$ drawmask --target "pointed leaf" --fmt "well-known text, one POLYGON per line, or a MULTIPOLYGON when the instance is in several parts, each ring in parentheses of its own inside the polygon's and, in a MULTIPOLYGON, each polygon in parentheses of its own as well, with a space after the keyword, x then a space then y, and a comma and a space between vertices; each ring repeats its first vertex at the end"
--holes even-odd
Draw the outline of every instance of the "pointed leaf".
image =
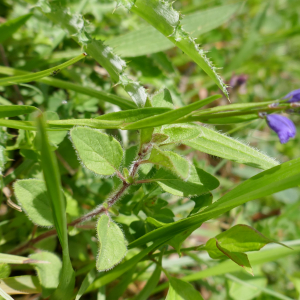
POLYGON ((170 279, 169 286, 169 290, 167 295, 166 300, 203 300, 203 299, 200 293, 194 289, 194 287, 190 284, 177 278, 171 277, 170 279))
POLYGON ((14 183, 14 190, 19 204, 32 222, 39 226, 52 227, 54 224, 52 213, 52 209, 50 203, 49 195, 44 181, 35 179, 25 179, 23 180, 19 180, 14 183))
POLYGON ((105 271, 111 269, 122 261, 125 256, 127 251, 126 242, 122 231, 117 224, 112 221, 107 215, 102 215, 99 219, 97 226, 97 234, 100 244, 99 254, 97 259, 96 266, 98 271, 105 271))
MULTIPOLYGON (((201 126, 201 135, 198 137, 190 141, 185 141, 184 144, 202 152, 203 152, 223 158, 245 164, 254 167, 262 169, 268 169, 278 165, 278 162, 274 159, 243 143, 206 127, 201 126)), ((198 129, 200 127, 195 125, 198 129)))
POLYGON ((164 88, 166 89, 164 89, 160 91, 152 97, 151 102, 154 107, 166 107, 172 109, 174 108, 174 106, 172 98, 170 93, 168 89, 164 88))
POLYGON ((160 132, 169 136, 169 139, 164 142, 167 143, 182 143, 183 141, 187 141, 195 139, 197 137, 201 136, 201 128, 193 125, 192 126, 183 124, 178 125, 178 124, 174 125, 164 126, 163 127, 160 132))
POLYGON ((77 293, 75 300, 79 300, 83 294, 84 294, 86 290, 92 283, 95 279, 96 278, 96 274, 95 269, 92 269, 85 277, 80 287, 78 292, 77 293))
POLYGON ((200 195, 216 188, 219 186, 219 181, 213 176, 201 169, 194 167, 192 164, 190 167, 190 174, 187 180, 185 181, 173 174, 169 171, 164 169, 160 169, 155 175, 152 179, 158 182, 162 189, 171 194, 178 196, 183 196, 188 197, 198 195, 200 195))
POLYGON ((148 160, 147 161, 164 167, 168 169, 179 177, 183 179, 185 179, 189 176, 190 166, 188 161, 179 155, 173 152, 169 151, 163 151, 158 148, 159 147, 154 146, 151 152, 151 154, 148 160))
POLYGON ((144 119, 125 126, 124 125, 123 129, 130 130, 135 129, 139 129, 151 127, 155 127, 167 124, 174 122, 178 119, 183 117, 192 112, 212 102, 221 97, 221 95, 215 95, 202 100, 201 100, 183 107, 161 114, 157 116, 149 117, 144 119))
POLYGON ((48 264, 36 264, 35 268, 42 288, 42 296, 45 298, 51 295, 51 294, 57 287, 59 283, 59 278, 62 267, 62 263, 61 261, 55 254, 48 252, 42 251, 44 252, 39 252, 31 255, 30 258, 33 259, 38 260, 47 261, 50 263, 48 264))
POLYGON ((78 155, 83 164, 90 170, 98 174, 105 175, 113 175, 118 169, 122 161, 123 153, 122 147, 118 141, 114 138, 97 130, 86 127, 76 127, 70 131, 70 135, 73 143, 78 153, 78 155))

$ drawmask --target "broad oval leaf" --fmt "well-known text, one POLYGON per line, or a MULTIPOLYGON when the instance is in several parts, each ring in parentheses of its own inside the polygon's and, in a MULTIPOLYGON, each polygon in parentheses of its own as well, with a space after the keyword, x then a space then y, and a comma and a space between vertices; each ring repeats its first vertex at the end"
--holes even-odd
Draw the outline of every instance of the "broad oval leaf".
POLYGON ((30 258, 37 260, 47 261, 49 263, 41 264, 36 264, 35 267, 42 289, 42 296, 45 298, 51 295, 51 294, 57 287, 59 283, 60 272, 61 272, 62 267, 62 263, 59 257, 56 255, 50 252, 42 251, 44 252, 38 252, 31 255, 30 258))
POLYGON ((122 161, 123 153, 122 147, 118 141, 114 138, 97 130, 86 127, 76 127, 70 131, 71 140, 77 151, 79 158, 86 167, 90 170, 98 174, 105 175, 113 175, 118 169, 122 161))
POLYGON ((274 159, 266 155, 251 147, 246 145, 241 142, 206 127, 200 127, 201 131, 201 135, 198 137, 190 141, 185 141, 184 144, 202 152, 203 152, 223 158, 245 164, 254 167, 262 169, 268 169, 278 165, 278 162, 274 159))
POLYGON ((105 271, 111 269, 116 265, 121 262, 126 254, 127 250, 126 243, 124 235, 122 231, 117 224, 112 221, 108 216, 104 214, 99 219, 97 226, 97 234, 100 244, 99 250, 99 254, 97 258, 96 265, 98 271, 105 271))
POLYGON ((190 165, 190 174, 187 180, 185 181, 169 171, 164 169, 160 169, 155 175, 152 179, 158 183, 164 191, 177 196, 181 196, 188 197, 198 195, 200 195, 216 188, 219 186, 219 181, 215 177, 201 169, 194 167, 196 166, 190 165))
POLYGON ((26 179, 22 180, 15 181, 14 188, 15 194, 19 204, 28 216, 31 221, 37 225, 42 226, 48 227, 52 227, 54 224, 52 213, 52 209, 50 204, 50 200, 45 183, 44 181, 35 179, 26 179))

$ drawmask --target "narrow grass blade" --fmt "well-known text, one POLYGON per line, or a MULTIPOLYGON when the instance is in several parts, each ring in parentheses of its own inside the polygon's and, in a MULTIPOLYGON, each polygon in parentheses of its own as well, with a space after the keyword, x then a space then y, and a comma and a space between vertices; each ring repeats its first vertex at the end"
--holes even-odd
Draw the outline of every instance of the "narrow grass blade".
POLYGON ((57 162, 53 152, 51 152, 50 146, 47 135, 45 122, 42 115, 40 115, 37 120, 38 138, 41 155, 41 163, 48 192, 50 199, 53 215, 53 219, 62 248, 63 252, 63 265, 58 288, 55 290, 50 299, 57 300, 59 299, 64 300, 71 299, 75 281, 75 274, 71 264, 69 254, 66 212, 65 201, 63 197, 59 171, 57 162))
POLYGON ((155 127, 174 122, 178 119, 183 117, 188 114, 212 102, 221 97, 221 95, 215 95, 202 100, 198 101, 181 108, 177 109, 161 114, 157 116, 149 117, 139 121, 133 123, 122 127, 122 129, 131 130, 136 129, 140 129, 152 127, 155 127))
POLYGON ((0 108, 0 118, 13 117, 25 114, 28 114, 38 110, 37 108, 33 106, 19 105, 1 105, 0 108))
POLYGON ((13 85, 17 83, 24 83, 36 80, 54 74, 54 75, 62 69, 67 67, 73 64, 86 57, 86 53, 82 53, 76 57, 64 63, 52 68, 42 71, 39 72, 26 75, 15 76, 6 78, 0 79, 0 86, 4 86, 13 85))

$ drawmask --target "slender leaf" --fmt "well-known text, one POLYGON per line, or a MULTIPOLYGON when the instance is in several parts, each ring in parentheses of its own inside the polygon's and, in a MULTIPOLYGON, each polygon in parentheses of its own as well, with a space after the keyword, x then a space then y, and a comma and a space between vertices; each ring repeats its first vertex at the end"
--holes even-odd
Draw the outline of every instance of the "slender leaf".
POLYGON ((215 95, 202 100, 198 101, 181 108, 173 110, 169 112, 164 113, 157 116, 149 117, 144 119, 122 127, 122 129, 130 130, 135 129, 140 129, 144 128, 155 127, 174 122, 178 119, 204 106, 212 102, 221 97, 220 95, 215 95))
POLYGON ((10 117, 14 117, 20 115, 27 114, 38 110, 36 107, 23 105, 1 105, 0 108, 0 118, 10 117))
POLYGON ((63 197, 57 161, 51 151, 45 127, 45 122, 42 116, 39 116, 38 121, 38 134, 39 144, 41 151, 41 163, 47 188, 51 201, 52 213, 55 226, 63 251, 63 264, 62 271, 60 275, 60 281, 58 287, 51 296, 51 299, 58 300, 64 300, 71 299, 73 290, 75 283, 75 277, 69 255, 68 237, 67 230, 66 213, 65 202, 63 197))
POLYGON ((248 146, 241 142, 217 132, 211 129, 201 126, 201 135, 198 137, 190 141, 186 141, 183 143, 199 151, 241 163, 262 169, 268 169, 278 165, 278 162, 274 159, 271 158, 255 149, 248 146))
POLYGON ((10 295, 17 294, 29 294, 40 293, 41 291, 41 287, 37 276, 23 275, 25 276, 18 276, 1 279, 0 280, 0 285, 2 290, 6 293, 10 295))
POLYGON ((94 269, 92 269, 85 277, 77 293, 75 300, 79 300, 90 285, 92 284, 96 277, 96 273, 94 269))
POLYGON ((5 86, 12 85, 18 83, 24 83, 36 80, 50 75, 54 72, 58 72, 58 71, 71 65, 86 57, 86 56, 85 52, 72 59, 64 63, 52 68, 42 71, 26 75, 22 75, 18 76, 8 77, 1 79, 0 80, 0 86, 5 86))

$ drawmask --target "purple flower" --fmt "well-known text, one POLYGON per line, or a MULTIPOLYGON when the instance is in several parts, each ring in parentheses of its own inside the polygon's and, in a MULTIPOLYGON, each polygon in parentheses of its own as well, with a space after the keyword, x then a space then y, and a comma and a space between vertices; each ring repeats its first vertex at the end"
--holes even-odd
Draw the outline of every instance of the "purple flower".
POLYGON ((287 143, 289 139, 295 137, 296 133, 296 128, 293 122, 289 119, 288 118, 281 115, 276 114, 272 114, 266 116, 269 127, 274 131, 275 131, 279 138, 282 144, 287 143))
POLYGON ((296 89, 298 90, 295 90, 291 92, 284 97, 282 98, 285 99, 290 99, 286 102, 296 102, 300 101, 300 89, 296 89))

